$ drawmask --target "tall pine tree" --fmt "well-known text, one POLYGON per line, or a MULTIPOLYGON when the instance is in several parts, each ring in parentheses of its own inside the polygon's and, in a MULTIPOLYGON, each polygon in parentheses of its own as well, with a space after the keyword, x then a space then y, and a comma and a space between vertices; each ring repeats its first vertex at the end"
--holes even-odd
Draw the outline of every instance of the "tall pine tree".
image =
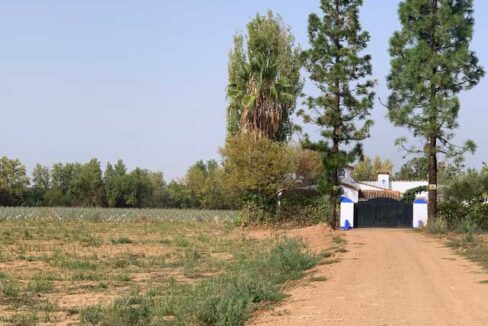
POLYGON ((405 137, 397 142, 408 151, 417 153, 424 152, 428 155, 429 202, 428 211, 429 218, 435 218, 437 209, 437 185, 438 155, 443 154, 449 157, 459 157, 467 150, 474 151, 475 145, 470 140, 462 146, 452 145, 453 131, 458 125, 457 120, 460 104, 456 95, 463 90, 469 89, 476 85, 485 73, 479 65, 477 57, 469 48, 474 25, 472 0, 407 0, 400 3, 399 16, 402 28, 399 32, 395 32, 390 41, 391 72, 388 78, 388 85, 391 91, 388 101, 389 118, 395 125, 406 127, 412 131, 414 137, 420 139, 424 145, 423 149, 407 146, 405 137))
POLYGON ((332 227, 337 227, 337 208, 340 182, 337 172, 362 155, 361 141, 369 136, 369 128, 373 122, 367 118, 373 105, 374 94, 372 90, 374 82, 366 78, 371 75, 372 68, 370 55, 365 55, 361 53, 366 47, 370 37, 368 33, 362 30, 359 21, 359 9, 362 4, 362 0, 321 0, 322 18, 315 14, 309 15, 308 31, 311 48, 303 53, 305 67, 314 83, 320 92, 319 96, 310 96, 306 98, 307 112, 300 110, 299 115, 303 116, 305 122, 314 124, 320 127, 322 139, 313 143, 307 135, 305 142, 312 149, 318 150, 322 156, 325 171, 318 188, 323 192, 330 195, 330 208, 329 215, 332 227))

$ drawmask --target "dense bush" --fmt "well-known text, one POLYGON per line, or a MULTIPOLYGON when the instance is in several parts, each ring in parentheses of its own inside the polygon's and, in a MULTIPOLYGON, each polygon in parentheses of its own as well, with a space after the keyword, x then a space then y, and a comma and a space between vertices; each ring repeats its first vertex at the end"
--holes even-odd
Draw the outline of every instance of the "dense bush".
POLYGON ((476 201, 481 202, 488 199, 488 167, 484 166, 480 171, 470 170, 458 174, 453 178, 448 183, 442 190, 442 195, 444 199, 457 201, 472 202, 476 201))
POLYGON ((280 205, 277 211, 277 220, 281 222, 290 223, 298 225, 310 225, 322 222, 328 222, 328 214, 329 210, 328 207, 329 201, 327 196, 321 196, 315 193, 305 193, 297 191, 288 193, 284 193, 280 201, 280 205))
POLYGON ((464 233, 469 232, 473 232, 479 230, 484 231, 488 231, 488 204, 478 202, 466 203, 454 201, 446 201, 440 203, 438 207, 438 217, 437 219, 445 221, 447 229, 459 231, 464 233))
POLYGON ((227 138, 225 146, 221 150, 223 161, 223 175, 226 192, 239 199, 242 204, 242 222, 246 224, 273 223, 285 221, 302 221, 297 224, 305 224, 312 219, 316 221, 325 219, 320 217, 316 202, 308 202, 307 196, 299 193, 297 199, 284 198, 281 194, 287 189, 294 189, 317 183, 318 179, 322 173, 322 165, 320 156, 315 152, 295 146, 258 137, 250 133, 245 133, 227 138))

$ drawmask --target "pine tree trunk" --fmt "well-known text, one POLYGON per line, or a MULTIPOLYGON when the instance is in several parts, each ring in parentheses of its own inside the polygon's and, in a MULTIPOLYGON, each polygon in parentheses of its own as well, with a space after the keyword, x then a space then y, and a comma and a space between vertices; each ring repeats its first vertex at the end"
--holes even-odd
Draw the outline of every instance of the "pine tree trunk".
POLYGON ((429 142, 429 169, 428 184, 429 182, 428 191, 428 217, 430 221, 434 221, 436 217, 437 209, 437 170, 438 172, 437 162, 436 137, 431 135, 429 142))
POLYGON ((337 229, 337 198, 338 190, 335 188, 338 186, 333 186, 332 190, 331 191, 330 200, 329 205, 330 203, 329 212, 330 220, 330 224, 333 229, 337 229))
MULTIPOLYGON (((330 223, 333 229, 336 229, 338 225, 337 210, 337 202, 339 186, 338 181, 338 174, 337 167, 334 167, 331 172, 332 173, 331 178, 331 182, 332 186, 330 194, 330 205, 329 209, 330 223)), ((333 142, 332 153, 332 157, 336 157, 339 151, 339 141, 337 136, 339 131, 338 127, 335 127, 334 130, 333 142)), ((336 99, 341 100, 337 94, 336 99)))
MULTIPOLYGON (((334 164, 331 173, 331 179, 330 181, 332 186, 330 193, 329 211, 330 223, 333 229, 336 229, 338 224, 337 211, 337 200, 339 187, 338 182, 338 175, 337 164, 334 164)), ((335 161, 339 152, 339 145, 340 123, 337 118, 340 117, 340 100, 341 96, 340 91, 340 83, 339 79, 335 79, 335 108, 336 114, 334 128, 332 138, 333 143, 331 156, 335 161)), ((339 0, 335 0, 335 5, 336 15, 335 19, 336 27, 339 26, 339 0)), ((334 44, 335 42, 336 51, 338 51, 341 46, 339 39, 335 37, 334 44)), ((340 58, 337 53, 335 56, 335 63, 339 65, 340 58)))
MULTIPOLYGON (((437 162, 437 108, 434 104, 437 95, 436 84, 432 82, 431 87, 431 96, 430 100, 431 104, 430 121, 431 134, 429 138, 428 150, 429 158, 428 194, 428 219, 433 222, 436 218, 437 210, 437 173, 438 169, 437 162)), ((438 5, 438 0, 432 0, 432 7, 433 21, 431 33, 431 45, 432 55, 435 55, 437 51, 436 38, 435 40, 436 22, 435 17, 438 5)), ((437 73, 437 68, 433 66, 432 71, 434 77, 437 73)))

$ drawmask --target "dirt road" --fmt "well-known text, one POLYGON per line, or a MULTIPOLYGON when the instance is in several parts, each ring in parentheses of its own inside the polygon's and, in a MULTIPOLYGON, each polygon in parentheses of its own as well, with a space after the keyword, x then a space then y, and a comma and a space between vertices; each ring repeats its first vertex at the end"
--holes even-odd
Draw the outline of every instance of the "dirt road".
POLYGON ((290 291, 290 298, 272 310, 261 313, 249 324, 254 325, 299 325, 384 326, 395 326, 410 325, 414 326, 449 325, 455 326, 488 325, 488 285, 479 282, 488 279, 488 275, 482 271, 480 267, 456 255, 440 241, 410 230, 360 229, 345 233, 348 252, 343 254, 341 262, 331 265, 322 265, 317 268, 317 275, 325 276, 329 278, 326 282, 311 282, 290 291))

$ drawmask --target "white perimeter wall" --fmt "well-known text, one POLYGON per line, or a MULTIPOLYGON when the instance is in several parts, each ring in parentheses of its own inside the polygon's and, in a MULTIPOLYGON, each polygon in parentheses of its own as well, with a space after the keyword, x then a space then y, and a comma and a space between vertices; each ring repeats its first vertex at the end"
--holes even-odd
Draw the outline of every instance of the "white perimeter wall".
POLYGON ((398 191, 403 194, 405 192, 410 189, 422 186, 426 186, 428 185, 428 181, 392 181, 391 184, 391 190, 396 191, 398 191))

